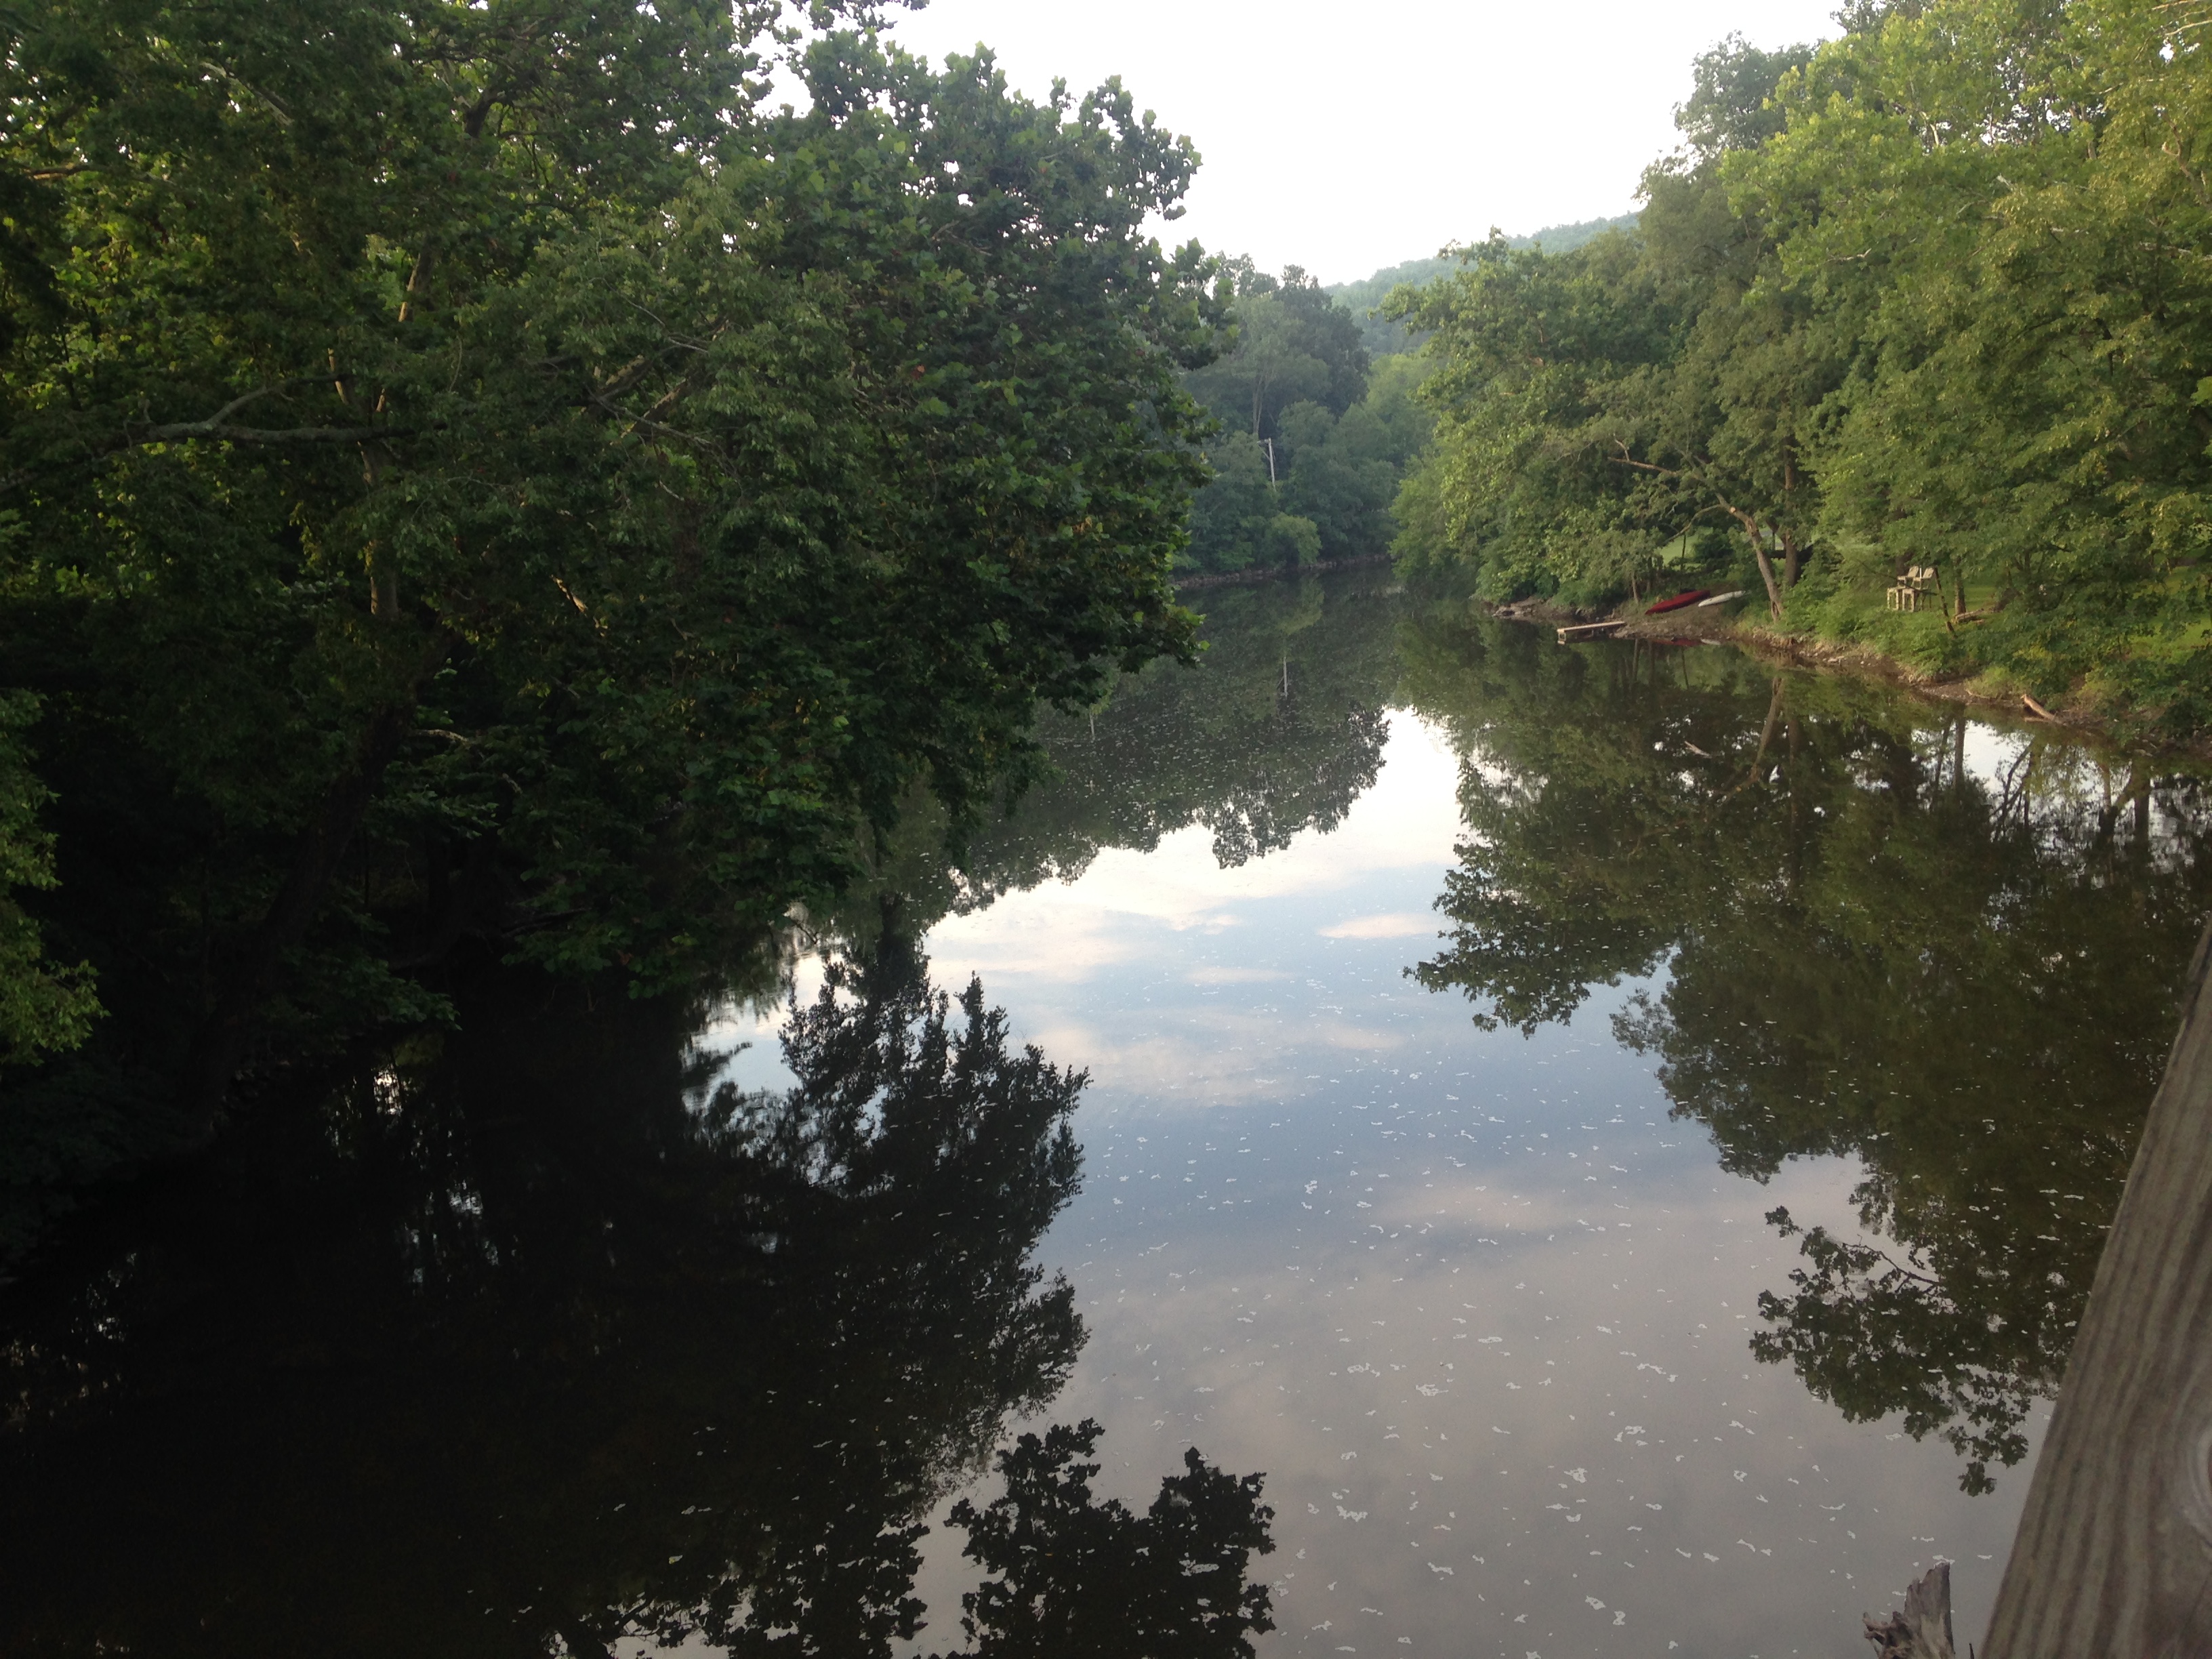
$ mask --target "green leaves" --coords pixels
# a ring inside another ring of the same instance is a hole
[[[48,890],[54,885],[51,836],[38,826],[37,810],[51,797],[31,774],[20,735],[36,717],[36,700],[22,693],[0,694],[0,1063],[21,1063],[81,1045],[101,1010],[94,994],[89,965],[57,966],[42,950],[39,928],[11,896],[10,889]]]
[[[191,1065],[215,1097],[252,1051],[269,1062],[418,1006],[388,964],[430,972],[457,947],[653,988],[745,951],[795,902],[833,895],[923,779],[960,814],[1025,762],[1036,708],[1091,702],[1117,670],[1190,648],[1166,575],[1195,488],[1201,416],[1177,375],[1210,354],[1221,315],[1203,254],[1164,251],[1144,228],[1186,187],[1195,158],[1115,84],[1039,106],[1012,94],[988,54],[928,70],[823,7],[811,33],[782,33],[775,5],[521,3],[100,3],[35,13],[9,64],[0,485],[34,534],[0,547],[7,684],[37,696],[59,886],[33,896],[50,947],[94,963],[157,1072]],[[815,101],[803,114],[762,110],[763,55],[786,44]]]
[[[1186,377],[1186,385],[1222,424],[1206,447],[1213,480],[1193,505],[1188,563],[1208,572],[1374,556],[1386,550],[1397,527],[1389,510],[1403,470],[1427,441],[1431,421],[1412,396],[1422,367],[1397,356],[1370,365],[1355,318],[1295,266],[1279,282],[1239,260],[1230,263],[1238,284],[1233,349],[1219,361]]]
[[[1431,330],[1440,440],[1404,507],[1412,566],[1468,570],[1492,598],[1543,593],[1608,604],[1665,564],[1741,583],[1756,565],[1777,623],[1869,639],[1948,676],[1978,672],[2190,732],[2212,717],[2212,674],[2200,649],[2207,594],[2189,571],[2212,539],[2212,423],[2196,399],[2212,359],[2212,289],[2201,253],[2211,215],[2212,79],[2203,40],[2176,15],[2124,4],[1945,0],[1853,12],[1847,33],[1817,49],[1763,54],[1733,37],[1702,58],[1680,118],[1686,148],[1649,170],[1636,234],[1556,258],[1493,242],[1466,254],[1462,273],[1397,303],[1407,327]],[[1909,565],[1940,568],[1948,596],[1942,640],[1883,620],[1883,593]],[[1820,570],[1815,594],[1790,594],[1807,560]]]

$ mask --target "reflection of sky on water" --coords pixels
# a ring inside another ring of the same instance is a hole
[[[1615,1047],[1607,1021],[1630,988],[1599,993],[1565,1029],[1482,1034],[1459,999],[1426,995],[1402,975],[1437,929],[1431,908],[1459,830],[1456,760],[1429,727],[1396,714],[1382,777],[1339,829],[1233,870],[1217,866],[1204,829],[1171,834],[1152,854],[1103,851],[1079,879],[1017,894],[938,927],[927,942],[940,985],[978,974],[1020,1036],[1094,1078],[1076,1129],[1087,1151],[1085,1191],[1045,1242],[1045,1261],[1073,1279],[1092,1336],[1054,1419],[1104,1423],[1105,1489],[1141,1504],[1190,1443],[1230,1470],[1266,1469],[1276,1519],[1276,1622],[1262,1651],[1462,1654],[1853,1654],[1860,1613],[1894,1605],[1907,1577],[1939,1556],[1958,1560],[1959,1636],[1978,1639],[2027,1473],[2004,1473],[1994,1498],[1962,1497],[1954,1454],[1881,1424],[1854,1425],[1745,1350],[1760,1289],[1783,1289],[1797,1253],[1761,1219],[1771,1206],[1849,1230],[1852,1164],[1794,1163],[1768,1188],[1718,1173],[1703,1130],[1674,1123],[1644,1061]],[[954,1641],[959,1589],[973,1582],[942,1529],[918,1590],[933,1608],[924,1648]],[[770,1077],[772,1043],[739,1063],[749,1081]]]

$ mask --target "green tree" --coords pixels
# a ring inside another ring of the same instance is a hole
[[[1351,311],[1360,324],[1363,343],[1373,360],[1414,352],[1425,339],[1382,315],[1379,307],[1400,286],[1419,288],[1453,270],[1459,261],[1449,252],[1430,258],[1407,261],[1379,270],[1359,281],[1332,285],[1326,290],[1334,300]],[[1551,227],[1509,240],[1509,246],[1517,248],[1540,246],[1554,253],[1570,252],[1609,230],[1633,228],[1638,216],[1632,214]]]
[[[86,1052],[10,1085],[11,1104],[65,1095],[94,1070],[183,1093],[204,1137],[232,1085],[375,1024],[441,1018],[433,975],[457,946],[652,988],[713,967],[805,898],[834,891],[918,778],[962,810],[1022,766],[1040,704],[1089,702],[1117,670],[1189,644],[1166,580],[1199,471],[1200,414],[1176,380],[1213,349],[1210,268],[1194,246],[1170,256],[1143,229],[1182,191],[1195,159],[1115,85],[1035,104],[1012,94],[987,55],[931,70],[878,39],[871,5],[787,29],[777,5],[228,1],[190,6],[102,0],[8,11],[5,328],[0,330],[0,483],[27,533],[0,548],[6,688],[34,693],[58,885],[23,902],[58,960],[89,962],[110,1010]],[[770,112],[764,55],[786,43],[810,108]]]
[[[1594,598],[1637,590],[1660,566],[1667,547],[1715,523],[1740,533],[1778,620],[1817,515],[1817,496],[1804,455],[1808,429],[1838,374],[1825,335],[1808,327],[1808,306],[1772,291],[1773,246],[1760,221],[1733,203],[1723,177],[1727,156],[1764,142],[1780,125],[1770,95],[1809,48],[1766,54],[1733,36],[1696,60],[1693,95],[1676,113],[1686,146],[1645,173],[1644,208],[1632,233],[1602,236],[1563,256],[1514,247],[1498,235],[1466,254],[1462,276],[1392,296],[1385,312],[1431,337],[1426,350],[1441,363],[1429,386],[1444,416],[1443,435],[1419,491],[1424,514],[1407,515],[1443,538],[1419,550],[1418,563],[1471,562],[1495,598],[1554,590]],[[1784,556],[1779,578],[1768,556],[1778,547]]]
[[[1298,266],[1286,267],[1280,279],[1256,270],[1247,258],[1228,262],[1235,287],[1237,339],[1233,349],[1212,365],[1191,373],[1185,384],[1227,427],[1242,428],[1260,439],[1273,438],[1282,411],[1294,403],[1312,401],[1340,415],[1365,392],[1369,362],[1355,319]]]
[[[0,1064],[20,1063],[81,1044],[100,1009],[88,982],[88,966],[58,967],[45,954],[37,926],[9,895],[9,888],[46,890],[54,885],[51,836],[39,827],[37,811],[50,797],[33,776],[17,734],[35,718],[36,700],[20,692],[0,695]]]
[[[1187,376],[1186,385],[1216,412],[1225,428],[1206,444],[1214,479],[1194,502],[1188,563],[1204,570],[1232,570],[1262,562],[1297,563],[1372,556],[1386,550],[1398,527],[1391,508],[1402,473],[1428,440],[1431,419],[1413,395],[1425,366],[1390,358],[1372,370],[1346,313],[1294,267],[1280,284],[1240,264],[1237,346],[1218,363]]]
[[[1469,570],[1484,595],[1501,599],[1533,592],[1605,593],[1626,586],[1655,564],[1661,549],[1684,529],[1668,490],[1626,463],[1643,452],[1625,448],[1616,407],[1620,388],[1665,368],[1683,323],[1678,304],[1642,260],[1637,242],[1611,234],[1565,256],[1512,249],[1498,234],[1466,253],[1461,272],[1424,290],[1400,289],[1384,310],[1432,337],[1425,349],[1436,368],[1422,390],[1438,416],[1435,443],[1406,484],[1413,496],[1405,520],[1423,530],[1422,544],[1408,548],[1410,571]]]
[[[1834,534],[1853,550],[1845,589],[1817,622],[1831,630],[1883,639],[1954,669],[1996,665],[2049,697],[2078,690],[2113,707],[2149,708],[2190,728],[2212,710],[2198,640],[2209,597],[2195,568],[2206,544],[2212,422],[2201,404],[2212,362],[2212,291],[2195,249],[2212,224],[2199,178],[2212,143],[2212,68],[2192,12],[2096,3],[2037,8],[1985,0],[1942,0],[1925,6],[1868,9],[1783,89],[1789,129],[1728,169],[1735,196],[1778,226],[1788,284],[1859,343],[1853,374],[1832,400],[1817,462]],[[1969,584],[1982,589],[1973,630],[1861,619],[1893,568],[1909,559],[1945,569],[1958,612]]]

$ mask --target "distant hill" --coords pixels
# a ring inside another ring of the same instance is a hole
[[[1458,260],[1440,256],[1408,261],[1379,270],[1365,279],[1327,287],[1326,293],[1352,311],[1359,320],[1364,344],[1371,356],[1383,356],[1410,349],[1414,343],[1401,325],[1368,315],[1394,288],[1402,285],[1422,286],[1457,267]],[[1583,245],[1609,229],[1633,228],[1638,216],[1632,213],[1618,216],[1549,227],[1530,234],[1509,238],[1509,245],[1518,249],[1541,244],[1548,252],[1564,252]]]

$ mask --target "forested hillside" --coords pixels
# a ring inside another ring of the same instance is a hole
[[[1419,342],[1401,322],[1380,314],[1380,306],[1399,286],[1421,287],[1457,269],[1461,261],[1450,252],[1429,258],[1411,260],[1384,269],[1358,281],[1329,286],[1325,292],[1352,312],[1361,327],[1363,344],[1376,356],[1416,349]],[[1632,214],[1548,227],[1530,234],[1507,238],[1507,246],[1516,249],[1540,246],[1555,254],[1577,248],[1608,230],[1630,228],[1637,219]]]
[[[1186,375],[1185,387],[1219,422],[1203,450],[1213,477],[1193,503],[1186,566],[1208,573],[1378,555],[1389,550],[1398,530],[1391,508],[1406,466],[1428,441],[1431,416],[1413,395],[1425,366],[1403,355],[1373,360],[1363,343],[1358,320],[1299,267],[1289,267],[1279,278],[1255,270],[1249,260],[1232,260],[1234,348],[1211,365]]]
[[[1662,585],[1747,585],[1771,627],[1871,644],[1929,671],[2198,734],[2212,725],[2212,590],[2204,558],[2212,534],[2212,9],[2123,0],[1858,0],[1834,41],[1770,54],[1732,39],[1700,60],[1679,119],[1683,145],[1646,172],[1639,222],[1566,253],[1486,243],[1453,276],[1389,301],[1389,315],[1425,333],[1438,437],[1398,501],[1405,568],[1501,599],[1533,593],[1606,603]],[[1914,568],[1937,573],[1899,611],[1889,592]]]
[[[795,901],[835,893],[917,780],[956,811],[1022,770],[1040,705],[1088,703],[1120,668],[1189,648],[1169,586],[1205,423],[1178,376],[1211,357],[1224,309],[1197,247],[1167,254],[1142,227],[1182,194],[1195,158],[1115,85],[1036,105],[1012,93],[988,55],[928,68],[877,38],[872,5],[659,3],[40,0],[8,9],[0,198],[0,1189],[35,1190],[206,1138],[237,1087],[367,1033],[444,1021],[458,965],[517,966],[623,990],[696,983],[746,957]],[[811,95],[805,113],[766,103],[777,54]]]
[[[1221,422],[1203,451],[1213,479],[1194,504],[1185,568],[1208,573],[1376,556],[1389,549],[1400,528],[1392,507],[1413,460],[1429,442],[1433,417],[1414,394],[1428,367],[1411,356],[1425,338],[1379,306],[1400,287],[1420,285],[1459,268],[1460,259],[1448,253],[1389,268],[1362,282],[1325,288],[1296,265],[1276,277],[1243,258],[1224,261],[1234,290],[1234,345],[1220,361],[1186,376],[1186,386]],[[1508,241],[1507,246],[1571,250],[1606,232],[1634,225],[1634,216],[1552,228]]]

